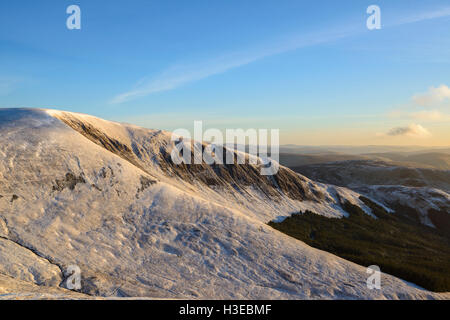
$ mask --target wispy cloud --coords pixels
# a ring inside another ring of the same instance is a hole
[[[245,52],[236,52],[221,56],[202,63],[186,65],[181,65],[170,68],[148,82],[142,81],[136,85],[134,89],[118,95],[112,99],[111,103],[117,104],[154,93],[175,89],[185,84],[207,78],[214,75],[223,73],[235,68],[243,66],[267,57],[279,54],[297,49],[331,42],[355,34],[355,31],[344,31],[327,32],[291,37],[272,42],[269,46],[256,48]]]
[[[169,68],[152,79],[148,81],[142,80],[138,82],[133,89],[117,95],[109,102],[113,104],[120,104],[137,98],[146,96],[151,94],[175,89],[186,84],[204,79],[214,75],[224,73],[232,69],[247,65],[261,59],[297,49],[328,43],[359,34],[366,31],[359,26],[355,26],[347,29],[329,28],[332,30],[341,30],[320,32],[304,35],[288,36],[255,48],[241,52],[230,53],[201,63],[196,63],[176,66]],[[413,23],[450,16],[450,7],[434,11],[397,19],[397,22],[386,26],[388,27]]]
[[[406,17],[398,19],[397,20],[396,22],[392,24],[392,26],[399,25],[409,24],[414,23],[430,20],[447,17],[450,16],[450,7],[446,7],[427,12],[420,13]]]
[[[445,101],[450,100],[450,88],[446,85],[442,85],[438,87],[431,87],[426,93],[422,94],[415,95],[413,98],[413,102],[418,105],[421,106],[428,107],[435,106]]]

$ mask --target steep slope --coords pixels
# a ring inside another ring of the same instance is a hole
[[[197,195],[204,195],[206,200],[215,200],[221,204],[224,199],[240,206],[244,205],[252,211],[255,203],[268,208],[261,211],[256,218],[263,221],[273,218],[274,214],[286,215],[300,205],[303,209],[313,208],[320,214],[336,217],[346,216],[346,212],[342,208],[341,202],[345,199],[361,207],[370,215],[370,209],[358,199],[358,195],[348,189],[318,184],[303,176],[297,174],[282,165],[275,176],[262,176],[260,172],[261,164],[257,165],[244,164],[220,165],[216,164],[210,165],[205,163],[188,165],[175,165],[171,158],[171,152],[175,145],[171,140],[171,133],[158,130],[151,130],[110,122],[86,115],[57,111],[46,111],[96,144],[103,147],[146,172],[150,172],[159,179],[171,183],[176,180],[176,186],[182,186],[191,190]],[[278,203],[276,207],[272,206],[274,201]],[[204,143],[200,148],[206,148]],[[237,152],[232,151],[237,158]],[[224,149],[223,154],[229,149]]]
[[[450,236],[450,195],[442,190],[431,188],[415,188],[400,186],[366,186],[355,189],[360,192],[392,208],[399,208],[399,211],[410,211],[413,217],[420,221],[424,225],[439,229]]]
[[[279,175],[270,179],[255,174],[258,168],[246,164],[239,168],[227,167],[211,168],[203,164],[196,168],[189,166],[179,168],[170,163],[170,134],[114,123],[83,115],[42,110],[0,109],[0,214],[2,243],[1,260],[15,257],[11,266],[5,265],[0,273],[16,280],[0,281],[2,293],[17,295],[17,289],[35,293],[38,285],[45,292],[64,292],[56,283],[65,284],[65,272],[69,265],[78,265],[82,273],[82,292],[92,295],[177,298],[235,298],[239,299],[348,298],[390,299],[403,298],[443,298],[447,296],[428,292],[389,275],[383,275],[381,291],[367,289],[365,268],[308,246],[267,226],[267,222],[300,210],[310,209],[325,216],[340,217],[347,215],[341,204],[345,200],[372,213],[359,199],[359,195],[347,189],[319,184],[281,167]],[[207,178],[198,177],[203,171]]]
[[[396,205],[394,213],[387,212],[384,208],[363,197],[362,198],[372,209],[377,218],[374,220],[355,206],[348,204],[349,217],[344,219],[331,219],[310,212],[295,214],[279,223],[270,222],[271,226],[316,248],[330,252],[346,259],[362,265],[376,265],[386,272],[393,274],[430,290],[440,292],[450,292],[450,276],[448,272],[450,268],[450,230],[436,229],[422,224],[415,212]],[[445,220],[438,224],[441,228]],[[449,216],[445,211],[442,216]]]

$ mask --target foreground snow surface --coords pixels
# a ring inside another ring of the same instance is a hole
[[[336,203],[336,194],[358,204],[357,194],[349,190],[315,183],[303,177],[306,185],[322,193],[321,201],[298,201],[282,194],[276,198],[269,198],[251,185],[244,192],[233,192],[220,186],[209,187],[166,174],[154,157],[170,138],[168,133],[109,122],[88,116],[47,110],[15,109],[0,109],[0,298],[11,299],[50,298],[84,299],[86,295],[63,289],[66,269],[71,264],[81,268],[83,292],[92,296],[201,299],[420,299],[449,298],[448,294],[431,293],[387,274],[382,274],[382,290],[368,290],[366,268],[310,247],[267,226],[267,222],[306,209],[337,218],[346,215]],[[125,144],[140,150],[140,167],[96,144],[60,120],[64,116],[74,117]]]

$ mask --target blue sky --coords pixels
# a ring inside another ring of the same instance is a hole
[[[385,144],[450,145],[449,95],[450,77],[450,4],[447,0],[345,1],[249,1],[153,1],[149,0],[117,1],[16,0],[0,2],[0,107],[31,107],[52,108],[87,113],[111,120],[129,122],[148,127],[172,130],[182,127],[191,128],[194,120],[203,120],[205,127],[232,128],[280,128],[281,143],[310,144]],[[67,30],[66,25],[66,8],[73,3],[81,7],[82,30]],[[366,28],[367,6],[375,4],[381,8],[382,29],[370,31]]]

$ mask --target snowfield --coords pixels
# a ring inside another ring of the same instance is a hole
[[[450,295],[432,293],[390,275],[382,274],[382,290],[368,290],[366,268],[306,245],[269,227],[268,222],[307,209],[329,217],[340,218],[348,214],[340,207],[341,200],[347,200],[371,214],[370,210],[358,198],[359,194],[348,189],[316,183],[283,167],[276,179],[256,175],[258,168],[248,165],[241,168],[215,168],[206,165],[178,168],[166,159],[171,150],[170,133],[106,121],[90,116],[53,110],[23,109],[0,109],[0,298],[11,299],[45,298],[56,299],[80,299],[96,297],[124,297],[210,299],[449,299]],[[68,265],[78,265],[82,273],[82,294],[64,289]]]
[[[388,205],[391,203],[398,203],[405,206],[409,206],[415,208],[420,214],[420,219],[423,224],[433,228],[437,228],[436,227],[431,220],[428,213],[430,209],[441,210],[450,214],[450,194],[442,190],[434,188],[424,187],[387,186],[383,185],[378,185],[376,186],[366,186],[357,188],[358,191],[369,196],[377,199]]]

